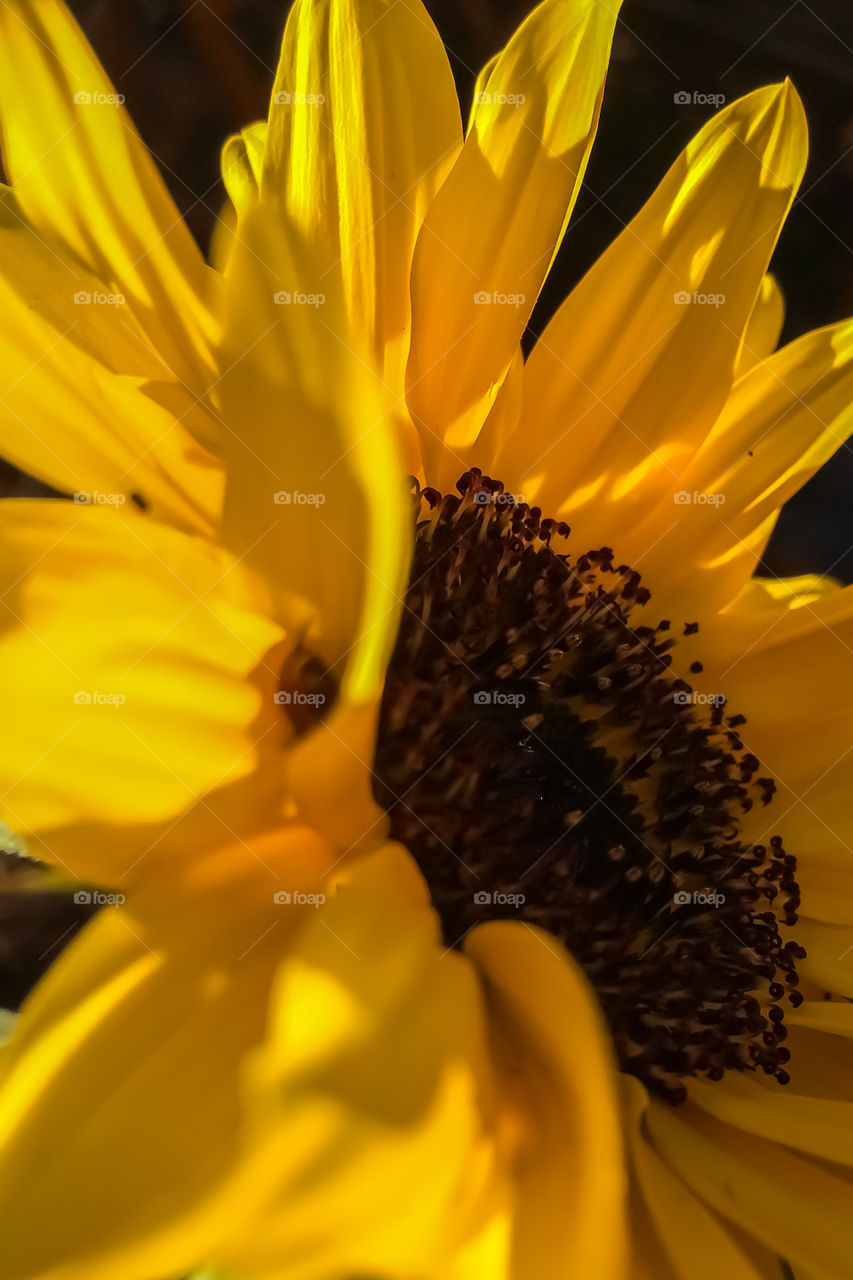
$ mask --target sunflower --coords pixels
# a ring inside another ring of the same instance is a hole
[[[852,594],[827,578],[753,579],[779,508],[844,440],[851,413],[853,322],[816,331],[777,351],[783,300],[766,268],[806,163],[806,120],[791,83],[760,89],[714,116],[522,358],[520,339],[567,224],[596,129],[617,5],[589,0],[544,0],[480,76],[465,133],[443,44],[418,0],[297,0],[288,21],[268,118],[225,144],[222,171],[231,200],[208,267],[191,241],[112,88],[64,7],[50,0],[11,0],[0,9],[2,124],[3,453],[72,501],[15,499],[0,506],[3,696],[9,724],[0,753],[3,817],[36,857],[101,909],[33,991],[3,1052],[0,1135],[5,1278],[164,1280],[205,1264],[232,1280],[576,1276],[844,1279],[850,1268],[853,899],[846,874]]]

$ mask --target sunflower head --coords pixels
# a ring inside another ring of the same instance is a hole
[[[0,189],[4,451],[55,496],[0,506],[0,671],[10,733],[0,743],[0,794],[11,825],[56,872],[113,896],[35,988],[2,1055],[0,1191],[5,1273],[17,1280],[167,1280],[209,1260],[234,1280],[313,1280],[361,1275],[441,1280],[778,1278],[780,1255],[815,1280],[847,1280],[849,1262],[853,907],[848,878],[851,600],[834,582],[752,580],[780,506],[836,447],[853,420],[853,324],[833,325],[776,351],[783,307],[767,268],[807,158],[804,112],[790,83],[762,88],[716,113],[530,346],[522,341],[576,199],[597,126],[618,2],[543,0],[480,75],[465,128],[444,46],[418,0],[296,0],[289,14],[268,116],[225,144],[222,163],[230,201],[210,266],[201,256],[91,50],[59,0],[9,0],[0,7],[0,119],[6,187]],[[78,310],[101,293],[121,305]]]

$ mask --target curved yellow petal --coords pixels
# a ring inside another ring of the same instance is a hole
[[[648,202],[572,292],[533,349],[525,371],[524,415],[498,460],[498,473],[509,489],[524,492],[550,515],[567,518],[583,547],[610,545],[626,560],[637,542],[633,531],[660,497],[686,487],[678,481],[722,408],[733,380],[735,358],[769,259],[806,163],[807,139],[803,107],[790,82],[756,91],[719,112],[685,149]],[[651,537],[638,546],[642,553],[653,543]]]
[[[209,258],[214,267],[223,274],[227,274],[236,236],[242,219],[258,201],[268,129],[267,120],[255,122],[227,139],[221,150],[221,173],[229,199],[216,222],[210,243]]]
[[[52,242],[58,240],[112,291],[122,293],[149,341],[176,374],[204,395],[212,379],[210,345],[216,326],[208,305],[217,280],[202,258],[112,85],[62,0],[10,0],[0,7],[0,118],[3,163],[20,210],[36,232]]]
[[[326,668],[339,693],[334,709],[315,733],[301,742],[289,761],[289,782],[301,809],[343,852],[382,829],[385,820],[372,799],[371,775],[377,712],[407,580],[412,530],[412,511],[399,452],[399,427],[390,398],[371,365],[359,332],[349,326],[339,272],[323,274],[317,256],[292,226],[282,235],[281,218],[262,203],[246,216],[229,266],[229,299],[220,394],[228,428],[220,447],[228,470],[222,537],[229,548],[252,572],[266,608]],[[347,795],[348,804],[329,803],[330,776],[337,796]]]
[[[268,129],[267,121],[257,121],[228,138],[222,148],[221,161],[222,178],[229,197],[238,215],[244,213],[258,201]]]
[[[693,1280],[718,1280],[721,1274],[736,1280],[763,1280],[761,1275],[739,1249],[727,1228],[690,1191],[660,1158],[649,1143],[645,1134],[644,1117],[650,1105],[655,1106],[638,1080],[623,1075],[620,1080],[624,1104],[626,1132],[631,1155],[633,1176],[643,1213],[650,1219],[647,1230],[653,1230],[675,1275]]]
[[[805,1096],[798,1091],[798,1055],[794,1046],[790,1069],[791,1083],[783,1089],[772,1090],[742,1074],[731,1072],[719,1085],[691,1080],[689,1097],[707,1113],[738,1129],[785,1145],[798,1151],[843,1165],[853,1165],[853,1144],[849,1138],[853,1129],[853,1077],[847,1082],[852,1095],[845,1102],[829,1097]]]
[[[185,1274],[213,1252],[217,1237],[242,1214],[241,1204],[227,1189],[244,1144],[241,1078],[247,1056],[264,1038],[270,987],[288,937],[305,909],[274,902],[275,879],[238,845],[230,854],[231,877],[214,892],[194,893],[191,920],[184,899],[160,881],[122,906],[107,905],[57,961],[24,1006],[13,1035],[0,1058],[0,1215],[4,1221],[3,1274],[21,1280],[116,1280],[139,1280]],[[315,886],[324,861],[322,847],[309,833],[294,831],[277,839],[278,854],[291,868],[288,885]]]
[[[754,1137],[710,1118],[693,1103],[681,1107],[653,1106],[647,1114],[647,1128],[657,1153],[702,1200],[790,1261],[795,1271],[801,1265],[820,1280],[846,1280],[851,1247],[850,1184],[828,1167],[796,1155],[777,1142]]]
[[[853,921],[848,908],[847,919],[838,922],[826,915],[811,919],[812,901],[808,899],[806,917],[800,918],[791,933],[807,952],[806,958],[798,962],[798,969],[822,991],[838,994],[846,998],[853,998]],[[850,886],[838,878],[835,886],[837,896],[849,898]]]
[[[219,519],[224,479],[218,464],[197,442],[197,418],[205,412],[179,383],[172,383],[169,405],[158,403],[156,389],[169,373],[149,347],[131,312],[79,264],[67,261],[17,219],[0,213],[0,304],[5,320],[0,340],[0,421],[3,429],[0,451],[7,460],[60,491],[97,501],[143,508],[150,516],[189,530],[210,534]]]
[[[234,829],[244,836],[276,824],[284,805],[284,750],[289,729],[276,701],[280,671],[274,652],[284,639],[281,629],[255,612],[238,569],[227,556],[201,541],[135,517],[69,502],[9,500],[0,504],[0,681],[5,712],[15,731],[4,735],[0,749],[0,810],[11,828],[26,836],[30,852],[80,878],[112,883],[132,881],[149,868],[229,838]]]
[[[809,333],[763,361],[738,381],[708,438],[678,479],[678,488],[688,500],[674,503],[671,493],[627,541],[626,552],[649,548],[655,530],[670,530],[644,555],[642,568],[652,590],[659,582],[665,609],[674,597],[682,610],[702,609],[706,615],[729,604],[757,569],[780,507],[842,446],[853,429],[853,321],[849,320]]]
[[[827,585],[818,590],[810,577],[798,583],[776,583],[773,590],[755,584],[731,609],[700,629],[689,654],[703,663],[701,675],[683,674],[704,691],[726,696],[730,710],[747,718],[738,731],[748,750],[760,759],[762,775],[772,777],[778,788],[771,805],[755,807],[741,823],[747,838],[763,843],[772,835],[781,835],[787,852],[797,856],[804,914],[853,923],[850,869],[853,844],[853,818],[849,801],[853,761],[849,729],[853,714],[853,686],[850,680],[850,656],[853,645],[853,589]]]
[[[421,0],[297,0],[289,15],[273,91],[261,182],[262,200],[281,203],[301,235],[312,240],[324,272],[334,267],[342,272],[347,315],[365,336],[365,344],[399,395],[410,326],[409,276],[415,239],[427,209],[461,142],[461,119],[453,78],[442,42]]]
[[[478,81],[478,93],[462,153],[431,207],[418,240],[412,274],[413,321],[411,353],[407,376],[407,400],[420,434],[428,483],[448,492],[477,455],[471,448],[505,377],[572,210],[594,138],[619,2],[596,0],[546,0],[533,11]]]
[[[521,1277],[549,1275],[595,1276],[599,1280],[615,1280],[625,1274],[627,1255],[624,1215],[626,1186],[614,1067],[610,1057],[608,1031],[585,978],[555,938],[539,930],[508,923],[495,923],[473,929],[464,950],[482,975],[507,1083],[528,1121],[529,1132],[521,1140],[513,1213],[513,1274]]]
[[[341,298],[340,279],[333,273],[324,278],[316,256],[293,235],[279,235],[279,217],[260,205],[246,219],[231,265],[220,393],[228,428],[221,446],[228,473],[222,535],[230,549],[256,571],[273,613],[302,635],[307,648],[319,653],[355,697],[375,692],[380,686],[396,627],[396,612],[407,574],[411,518],[395,441],[394,422],[382,385],[361,354],[358,332],[350,330]]]
[[[735,367],[735,379],[741,377],[758,363],[767,358],[775,351],[783,328],[785,313],[784,297],[778,282],[773,275],[767,274],[762,278],[761,286],[745,331]]]
[[[224,1267],[265,1280],[312,1280],[319,1275],[453,1275],[453,1254],[481,1230],[483,1217],[500,1202],[501,1190],[489,1130],[497,1123],[488,1096],[477,1092],[486,1057],[484,1015],[474,973],[456,953],[443,954],[422,879],[404,850],[391,846],[348,867],[299,937],[277,980],[268,1037],[247,1078],[247,1100],[254,1110],[253,1159],[240,1191],[241,1200],[254,1206],[255,1216],[223,1252]]]

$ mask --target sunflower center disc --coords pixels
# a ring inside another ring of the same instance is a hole
[[[718,1080],[727,1069],[759,1068],[787,1083],[782,1000],[798,1004],[796,961],[806,953],[780,937],[779,922],[794,924],[799,901],[795,862],[775,835],[766,846],[741,843],[738,819],[757,800],[769,804],[774,788],[736,733],[743,717],[726,717],[723,705],[696,704],[689,684],[672,676],[670,624],[636,625],[633,617],[650,598],[635,572],[614,565],[608,548],[573,558],[550,548],[552,538],[564,546],[569,529],[505,495],[501,485],[472,470],[458,481],[459,496],[415,488],[417,536],[406,606],[386,682],[375,765],[377,799],[390,816],[392,836],[411,849],[429,883],[448,946],[459,946],[473,925],[502,917],[548,929],[562,941],[591,979],[609,1023],[622,1067],[671,1103],[685,1099],[683,1077],[700,1074]]]

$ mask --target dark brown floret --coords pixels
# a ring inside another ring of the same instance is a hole
[[[744,717],[727,717],[723,698],[704,703],[685,680],[673,677],[670,621],[648,627],[637,616],[650,597],[637,572],[615,564],[607,546],[572,559],[565,551],[569,528],[510,498],[499,484],[474,470],[461,478],[456,496],[415,489],[417,539],[404,616],[386,682],[375,765],[377,799],[389,812],[393,835],[410,848],[428,879],[449,947],[459,945],[475,924],[498,916],[524,920],[558,936],[589,975],[608,1019],[622,1067],[673,1104],[685,1097],[684,1078],[699,1074],[715,1080],[731,1069],[761,1069],[785,1083],[788,1054],[781,1002],[798,1002],[796,961],[805,952],[780,937],[779,924],[794,924],[799,903],[795,861],[775,835],[766,846],[742,844],[738,820],[757,798],[768,804],[774,789],[736,731]]]

